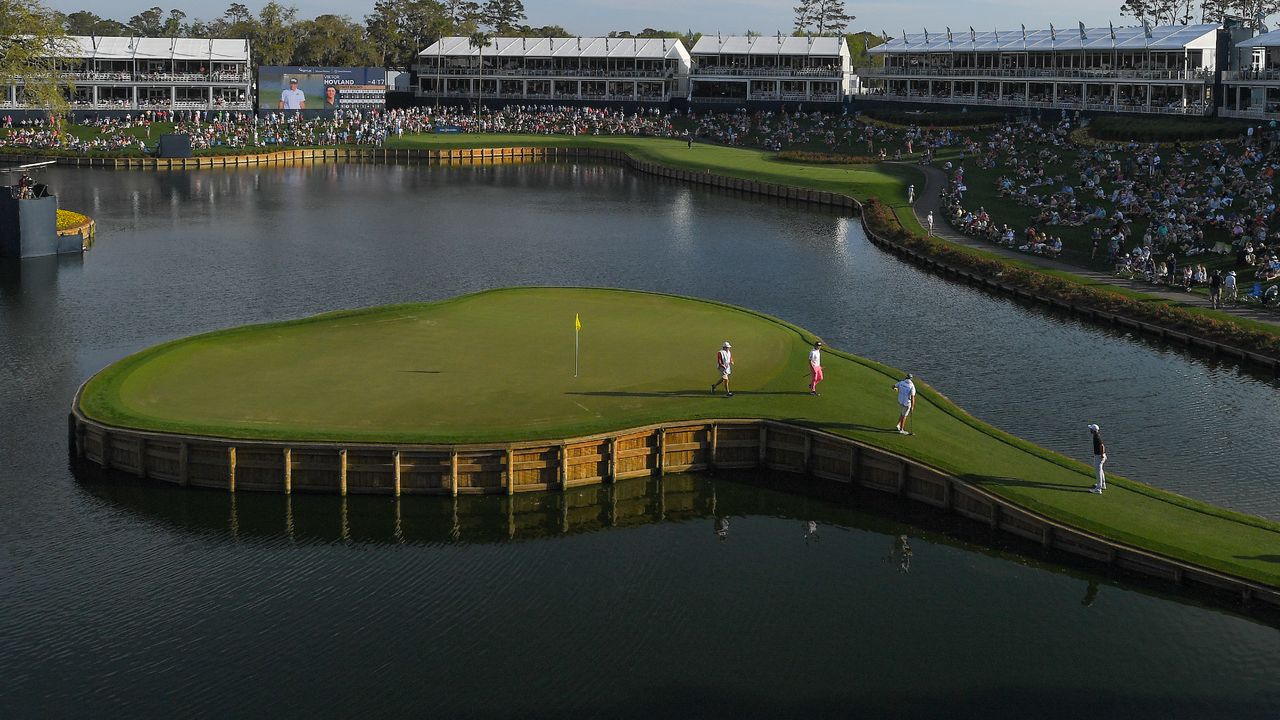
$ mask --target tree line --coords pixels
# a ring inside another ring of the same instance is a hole
[[[243,3],[232,2],[222,14],[208,19],[192,18],[179,9],[150,8],[124,20],[103,17],[88,9],[57,15],[67,35],[221,38],[249,38],[256,63],[264,65],[406,67],[412,64],[417,53],[443,36],[465,36],[574,37],[573,33],[559,25],[529,26],[522,0],[375,0],[371,11],[361,19],[335,14],[323,14],[310,18],[300,17],[296,7],[271,0],[255,15]],[[610,32],[608,37],[697,39],[695,33],[646,28],[638,33],[624,30]]]
[[[1120,7],[1121,13],[1151,26],[1174,25],[1185,25],[1197,22],[1216,23],[1230,17],[1240,18],[1249,26],[1261,25],[1265,20],[1280,12],[1280,0],[1124,0]]]

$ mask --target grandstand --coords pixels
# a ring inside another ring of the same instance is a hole
[[[1155,27],[1085,28],[977,32],[904,34],[868,51],[883,61],[883,66],[861,68],[857,71],[874,99],[919,103],[1018,107],[1203,116],[1212,113],[1218,72],[1226,67],[1233,33],[1249,34],[1248,30],[1211,24]]]
[[[130,111],[150,109],[248,110],[252,108],[252,80],[248,40],[72,36],[63,44],[59,59],[63,77],[74,86],[67,94],[73,110],[107,110]],[[32,109],[26,100],[22,78],[9,78],[4,85],[0,108]]]
[[[690,60],[688,52],[677,38],[539,38],[495,37],[482,48],[472,46],[467,37],[445,37],[423,50],[418,57],[416,94],[419,99],[550,101],[606,101],[661,103],[686,95]]]
[[[778,101],[824,103],[841,103],[850,92],[854,81],[848,47],[843,37],[779,36],[704,36],[693,46],[689,101],[696,103],[746,103],[750,101]]]
[[[1228,117],[1274,120],[1280,118],[1280,32],[1263,34],[1236,42],[1233,68],[1222,73],[1223,101],[1219,111],[1219,116]]]

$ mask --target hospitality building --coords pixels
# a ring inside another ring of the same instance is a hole
[[[694,103],[743,103],[765,101],[840,103],[852,91],[854,80],[848,46],[843,37],[786,36],[717,36],[701,37],[693,48],[689,100]]]
[[[1118,27],[1024,30],[906,33],[868,51],[883,64],[857,69],[867,91],[874,99],[916,103],[1041,108],[1202,116],[1213,112],[1219,71],[1227,69],[1233,33],[1250,33],[1237,27],[1230,30],[1216,24],[1155,27]]]
[[[677,38],[545,38],[495,37],[482,47],[473,46],[468,37],[445,37],[420,52],[415,69],[417,75],[416,96],[421,99],[466,100],[573,101],[663,103],[686,96],[690,61],[688,51]]]
[[[248,110],[252,108],[252,79],[249,41],[244,39],[206,39],[72,36],[64,46],[58,59],[63,75],[74,86],[68,93],[73,110],[105,110],[126,111],[151,109]],[[32,109],[26,100],[22,78],[9,78],[4,85],[0,108]]]
[[[1235,44],[1234,68],[1224,72],[1222,77],[1223,93],[1219,116],[1228,117],[1275,120],[1280,118],[1280,32],[1269,32],[1239,41]]]

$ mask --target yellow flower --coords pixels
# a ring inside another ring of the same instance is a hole
[[[88,221],[88,217],[82,214],[71,211],[59,209],[57,212],[57,227],[58,231],[67,230],[78,227]]]

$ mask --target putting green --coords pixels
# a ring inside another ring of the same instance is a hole
[[[85,416],[107,424],[145,430],[248,439],[415,443],[468,443],[565,438],[671,420],[762,417],[818,427],[914,458],[1073,526],[1191,562],[1280,586],[1280,524],[1218,508],[1122,478],[1111,479],[1109,493],[1100,497],[1082,491],[1093,483],[1089,467],[982,424],[922,384],[911,438],[892,433],[897,407],[893,384],[900,372],[830,349],[823,355],[827,378],[819,398],[807,394],[808,355],[812,334],[764,315],[712,302],[645,293],[602,289],[520,288],[485,292],[438,303],[393,306],[329,314],[303,320],[230,329],[160,345],[124,359],[95,376],[86,386],[79,403]],[[734,345],[733,398],[708,392],[717,375],[713,355],[725,339]],[[580,373],[574,378],[574,314],[582,318]]]

